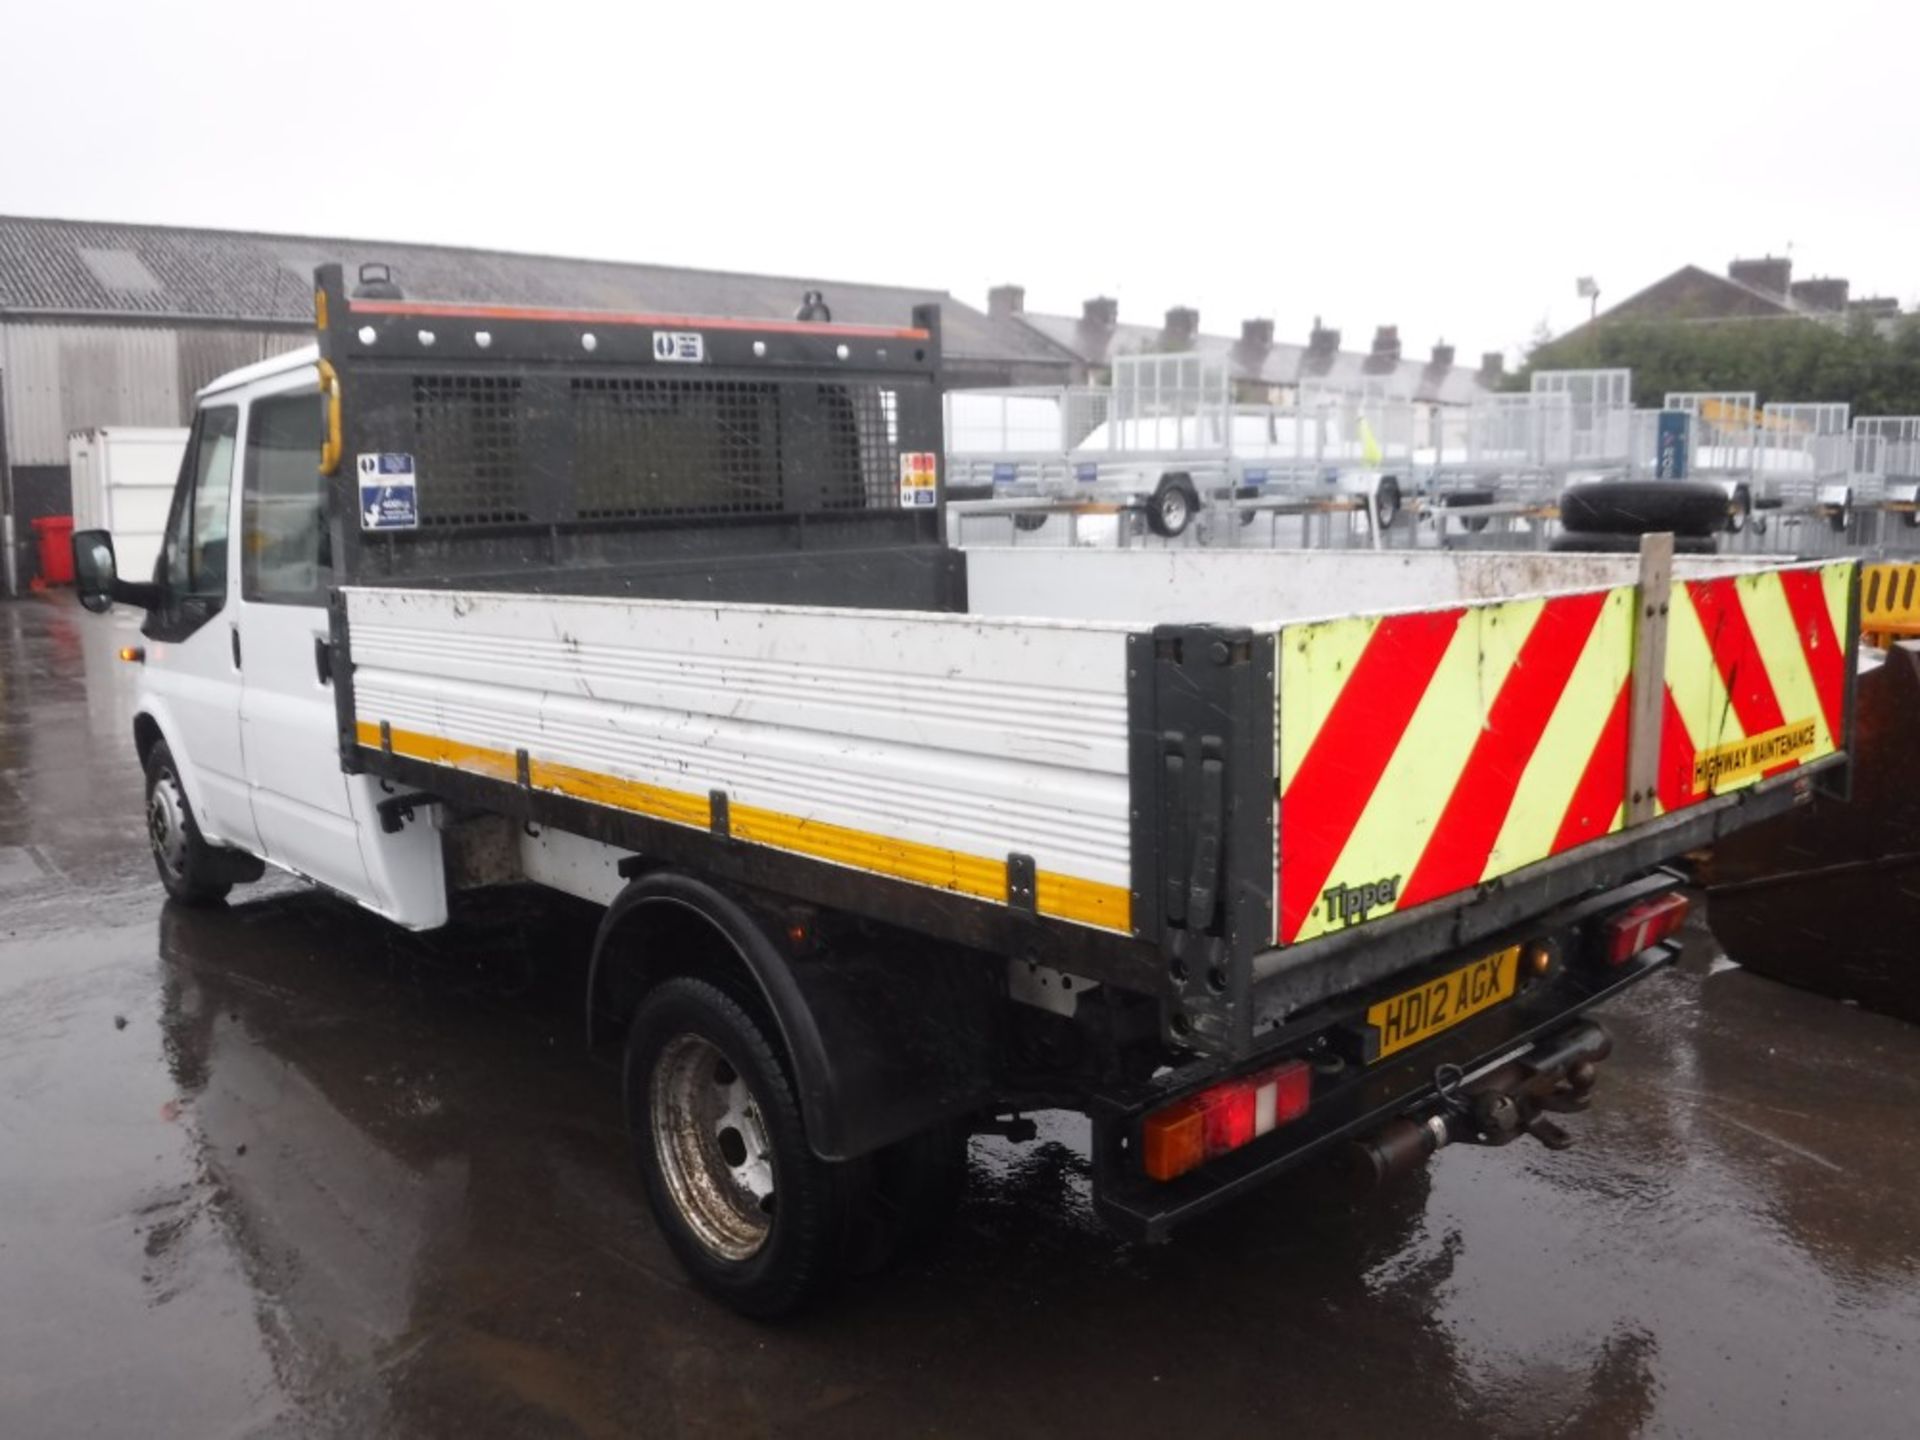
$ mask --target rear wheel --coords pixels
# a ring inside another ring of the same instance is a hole
[[[154,745],[146,760],[146,814],[149,842],[163,887],[174,900],[187,905],[210,905],[223,899],[235,883],[214,848],[205,841],[196,822],[168,746],[162,741]]]
[[[1048,513],[1016,512],[1013,518],[1016,530],[1025,533],[1036,532],[1045,526],[1049,517]]]
[[[1177,537],[1188,528],[1199,508],[1197,493],[1186,475],[1170,475],[1161,480],[1146,508],[1149,527],[1157,534],[1169,538]]]
[[[706,981],[681,977],[662,982],[642,1001],[630,1028],[624,1068],[628,1121],[651,1208],[676,1256],[698,1285],[740,1312],[770,1318],[799,1308],[872,1245],[861,1243],[871,1204],[867,1162],[828,1163],[811,1153],[798,1100],[771,1029],[730,995]]]

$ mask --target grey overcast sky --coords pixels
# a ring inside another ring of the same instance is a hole
[[[1030,308],[1072,312],[1093,293],[1116,294],[1124,317],[1155,321],[1170,304],[1197,305],[1209,331],[1272,315],[1282,338],[1302,339],[1317,314],[1359,346],[1390,321],[1415,353],[1443,337],[1468,354],[1523,348],[1540,323],[1561,330],[1583,316],[1575,276],[1596,275],[1607,305],[1688,261],[1718,270],[1737,254],[1791,253],[1797,275],[1845,274],[1858,294],[1920,295],[1920,131],[1912,97],[1920,8],[1909,4],[1533,3],[997,4],[968,0],[883,4],[483,4],[6,3],[0,28],[0,212],[336,234],[928,285],[981,305],[990,284],[1024,283]]]

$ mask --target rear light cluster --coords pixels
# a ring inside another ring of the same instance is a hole
[[[1684,894],[1675,891],[1638,903],[1609,920],[1605,929],[1608,946],[1607,957],[1610,965],[1622,965],[1653,945],[1674,935],[1682,928],[1689,914],[1690,902]]]
[[[1144,1173],[1154,1180],[1172,1180],[1209,1160],[1243,1146],[1306,1113],[1310,1097],[1312,1068],[1303,1061],[1292,1060],[1217,1084],[1148,1115],[1141,1126]]]

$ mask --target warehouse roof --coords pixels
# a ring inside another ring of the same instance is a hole
[[[409,298],[790,319],[807,289],[822,291],[836,321],[901,324],[914,304],[938,303],[942,308],[944,350],[950,359],[1003,364],[1067,364],[1067,357],[1025,326],[997,321],[937,290],[799,277],[768,276],[395,242],[0,216],[0,314],[303,326],[312,323],[311,272],[320,263],[340,261],[351,279],[363,261],[387,262]]]

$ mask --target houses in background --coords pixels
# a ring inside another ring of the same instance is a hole
[[[1425,357],[1406,354],[1396,325],[1378,326],[1368,351],[1343,350],[1341,331],[1315,322],[1304,345],[1277,339],[1271,319],[1243,320],[1237,337],[1203,333],[1198,312],[1185,306],[1167,310],[1159,325],[1122,320],[1116,300],[1106,296],[1086,300],[1078,317],[1027,311],[1022,286],[1004,285],[989,291],[988,316],[995,321],[1017,323],[1045,339],[1071,360],[1073,384],[1104,383],[1115,357],[1129,354],[1191,352],[1225,359],[1240,399],[1252,403],[1288,403],[1304,383],[1355,391],[1377,390],[1430,405],[1465,406],[1504,379],[1504,356],[1496,351],[1483,355],[1478,367],[1459,363],[1454,346],[1439,342]]]

